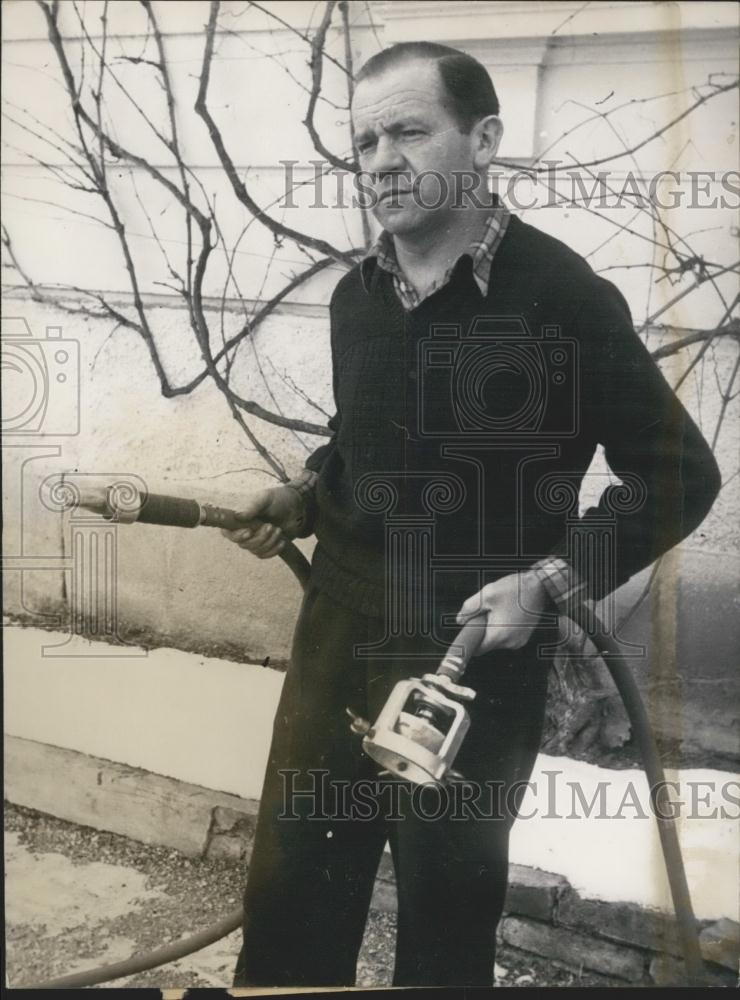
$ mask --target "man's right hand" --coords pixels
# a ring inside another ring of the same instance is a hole
[[[301,499],[294,489],[287,487],[276,487],[255,493],[250,499],[244,509],[236,513],[237,520],[244,522],[245,527],[232,530],[222,530],[222,534],[240,547],[248,550],[261,559],[272,558],[278,554],[290,538],[295,537],[290,530],[297,522],[300,517]]]

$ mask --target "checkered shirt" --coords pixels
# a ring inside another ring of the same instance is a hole
[[[415,309],[421,302],[448,282],[458,261],[450,267],[441,278],[432,285],[424,296],[420,295],[404,275],[398,263],[392,237],[385,229],[362,260],[362,275],[366,288],[369,275],[369,269],[374,264],[393,275],[394,288],[405,310]],[[472,260],[474,277],[483,294],[487,293],[493,259],[507,228],[510,216],[508,209],[499,201],[492,209],[486,220],[484,229],[480,239],[472,240],[466,253]]]

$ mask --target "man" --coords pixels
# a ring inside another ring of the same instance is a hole
[[[287,538],[315,533],[318,540],[276,721],[245,898],[244,940],[235,985],[352,985],[377,863],[388,838],[399,888],[395,985],[492,985],[496,930],[506,891],[509,832],[539,748],[546,694],[548,656],[557,635],[557,614],[575,600],[599,599],[692,531],[706,515],[719,488],[718,468],[707,445],[636,336],[624,298],[566,246],[512,217],[501,202],[487,194],[486,176],[502,137],[498,101],[488,73],[473,58],[443,46],[408,42],[370,58],[359,74],[351,110],[356,143],[382,235],[363,261],[340,281],[330,303],[335,415],[329,423],[333,437],[310,457],[296,482],[257,494],[242,512],[245,521],[265,521],[228,536],[263,559],[276,555]],[[471,727],[455,764],[472,789],[496,782],[508,807],[496,816],[443,814],[431,822],[422,798],[382,799],[393,782],[380,776],[349,729],[346,708],[374,720],[397,679],[433,670],[460,623],[480,622],[481,642],[464,678],[477,693],[470,705]],[[622,486],[578,518],[577,489],[599,443]],[[330,806],[337,787],[352,787],[363,779],[373,780],[383,807],[346,822]],[[426,556],[405,557],[423,536]]]

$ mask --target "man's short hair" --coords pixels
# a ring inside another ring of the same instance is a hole
[[[367,78],[377,76],[389,69],[415,59],[424,59],[436,63],[448,101],[449,108],[462,132],[469,132],[478,121],[490,115],[498,115],[500,106],[491,78],[483,65],[473,57],[457,49],[437,43],[420,41],[398,43],[377,53],[365,62],[355,78],[357,83]]]

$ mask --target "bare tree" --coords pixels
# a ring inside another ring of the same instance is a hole
[[[172,78],[166,38],[151,0],[139,0],[147,29],[144,40],[116,40],[123,54],[112,53],[108,2],[93,33],[78,0],[68,0],[79,22],[80,55],[72,59],[70,41],[61,34],[59,0],[36,0],[65,89],[73,128],[68,136],[55,123],[40,120],[16,102],[5,100],[5,117],[49,156],[25,150],[25,156],[70,191],[88,198],[92,207],[87,215],[114,237],[131,287],[130,307],[117,305],[105,294],[82,287],[50,288],[16,252],[11,233],[2,228],[2,242],[13,283],[25,286],[32,297],[71,312],[110,321],[114,332],[123,326],[143,339],[163,395],[169,399],[190,393],[208,379],[220,391],[241,431],[261,458],[266,473],[286,480],[285,458],[270,451],[259,439],[260,426],[267,423],[309,436],[327,436],[325,414],[305,387],[286,380],[297,399],[317,413],[316,421],[302,419],[246,397],[234,383],[234,361],[259,328],[287,298],[327,268],[350,269],[371,239],[366,217],[362,216],[363,245],[353,246],[349,237],[340,244],[288,226],[273,204],[260,204],[244,171],[235,163],[231,139],[221,128],[211,100],[211,78],[220,39],[236,36],[249,43],[238,29],[239,16],[257,11],[305,51],[305,72],[298,77],[277,54],[271,53],[305,99],[302,124],[326,174],[339,171],[351,177],[359,170],[348,121],[353,82],[351,22],[348,3],[326,0],[314,28],[306,32],[285,21],[278,6],[247,3],[242,12],[222,11],[217,0],[211,2],[192,112],[202,123],[228,183],[232,204],[215,204],[186,155],[178,126],[182,109]],[[600,209],[584,189],[580,197],[561,193],[559,181],[570,172],[603,183],[613,195],[615,186],[601,179],[601,167],[632,165],[641,176],[637,156],[684,123],[704,114],[711,102],[738,87],[738,80],[712,77],[686,95],[686,106],[637,142],[626,143],[614,121],[625,105],[611,102],[608,107],[580,105],[582,118],[531,162],[498,161],[499,169],[525,173],[551,193],[551,204],[564,204],[597,217],[613,231],[593,252],[628,234],[635,248],[629,267],[645,269],[651,289],[672,288],[668,299],[641,318],[637,330],[653,346],[652,354],[660,363],[680,355],[685,361],[675,389],[712,365],[718,402],[714,426],[704,429],[714,448],[736,395],[740,360],[740,321],[735,314],[739,296],[726,294],[721,278],[740,273],[740,261],[711,260],[698,251],[690,235],[676,232],[655,199],[637,189],[627,223]],[[175,385],[167,374],[147,303],[126,217],[132,194],[144,216],[161,261],[160,287],[178,296],[186,308],[189,332],[202,360],[202,370],[187,382]],[[251,304],[242,293],[234,261],[238,244],[252,224],[269,232],[276,252],[291,245],[306,263],[279,290]],[[180,215],[184,239],[176,254],[168,247],[136,183],[143,175]],[[713,290],[714,308],[704,329],[680,329],[659,323],[669,309],[708,286]],[[568,153],[555,172],[547,158],[553,149],[578,148],[579,133],[599,121],[614,136],[615,150],[590,160]],[[118,70],[122,64],[138,66],[156,82],[163,98],[157,112],[137,98]],[[319,108],[330,107],[347,119],[347,150],[341,153],[328,147],[317,124]],[[573,684],[563,680],[572,719],[568,737],[571,748],[592,741],[593,715],[572,699]],[[136,151],[130,137],[142,124],[166,156],[171,169],[162,170]],[[209,309],[204,288],[216,265],[226,270],[220,311]],[[346,80],[346,97],[339,106],[322,90],[327,66]],[[250,218],[237,240],[229,242],[223,222],[237,204]],[[241,328],[227,337],[222,316],[227,303],[244,313]],[[124,101],[129,113],[112,122],[108,110],[110,95]],[[736,355],[728,367],[718,362],[717,345],[732,345]],[[654,95],[636,102],[648,106],[667,95]],[[601,726],[620,727],[606,712]],[[735,468],[724,470],[726,483],[739,475]],[[372,5],[364,4],[361,13],[372,22]],[[341,55],[334,55],[328,39],[341,45]],[[592,686],[591,699],[604,697],[602,689]],[[269,387],[268,375],[260,366],[259,373]]]

